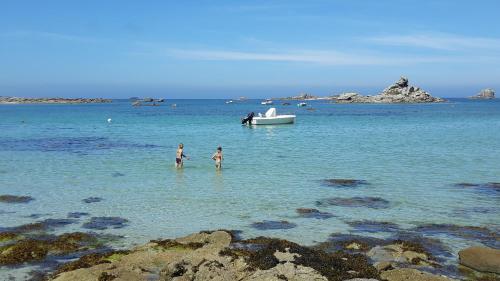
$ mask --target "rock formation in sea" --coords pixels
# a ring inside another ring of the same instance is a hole
[[[293,96],[282,98],[280,99],[285,100],[313,100],[320,99],[319,97],[306,93],[302,93],[297,96]]]
[[[0,96],[0,104],[32,104],[36,103],[59,104],[71,104],[94,103],[109,103],[113,101],[111,99],[95,98],[36,98],[14,97],[10,97]]]
[[[409,85],[408,79],[405,77],[401,77],[397,82],[386,88],[380,94],[373,96],[364,96],[357,93],[346,93],[339,95],[336,99],[336,103],[426,103],[443,102],[444,100],[440,98],[431,96],[429,93],[415,86]]]
[[[488,88],[480,91],[477,95],[470,97],[472,99],[494,99],[495,97],[495,92],[493,89],[489,88]]]

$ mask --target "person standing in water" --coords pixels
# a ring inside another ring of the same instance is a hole
[[[178,146],[178,148],[176,154],[176,168],[182,168],[183,164],[183,158],[189,159],[190,158],[183,153],[183,149],[184,147],[182,143],[181,142]]]
[[[215,161],[215,165],[216,169],[221,169],[222,167],[223,154],[222,153],[222,147],[219,146],[216,151],[212,157],[212,159]]]

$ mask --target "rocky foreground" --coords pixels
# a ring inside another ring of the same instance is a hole
[[[13,97],[0,97],[0,104],[36,104],[40,103],[47,104],[73,104],[94,103],[109,103],[113,101],[111,99],[95,98],[35,98]]]
[[[156,240],[128,251],[110,252],[106,254],[91,254],[62,266],[49,278],[59,281],[82,280],[178,280],[293,280],[329,280],[374,281],[378,280],[397,281],[409,280],[418,281],[448,281],[454,279],[425,272],[441,266],[421,246],[405,241],[396,241],[392,244],[363,250],[363,243],[352,241],[344,244],[345,250],[328,253],[319,248],[304,247],[289,241],[262,237],[245,240],[240,240],[228,231],[203,232],[174,240]],[[468,266],[478,267],[489,274],[467,280],[497,280],[500,272],[500,251],[486,248],[475,247],[479,249],[469,249],[461,258],[466,259]],[[363,253],[349,253],[348,250],[360,251]]]
[[[401,77],[400,80],[383,90],[383,92],[377,95],[371,96],[364,96],[357,93],[344,93],[336,98],[336,103],[430,103],[443,102],[444,99],[432,96],[427,92],[418,87],[409,85],[408,79],[405,77]]]

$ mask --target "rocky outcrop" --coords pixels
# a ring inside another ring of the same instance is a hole
[[[480,91],[477,95],[470,97],[472,99],[494,99],[495,97],[495,92],[493,89],[489,88],[488,88]]]
[[[500,274],[500,250],[486,247],[469,247],[459,252],[459,260],[460,264],[475,270],[482,272],[488,272],[493,273]]]
[[[33,104],[37,103],[52,104],[72,104],[93,103],[109,103],[113,101],[111,99],[95,98],[35,98],[13,97],[0,97],[0,104]]]
[[[425,91],[417,87],[409,85],[407,77],[401,77],[400,80],[383,90],[383,92],[374,96],[364,96],[357,93],[346,93],[339,95],[336,99],[336,103],[426,103],[443,102],[444,100],[440,98],[434,97]]]
[[[330,254],[317,250],[310,249],[285,240],[273,239],[263,237],[240,241],[236,241],[230,232],[222,231],[204,232],[173,240],[157,240],[136,248],[129,252],[122,252],[111,255],[90,255],[65,265],[52,276],[53,280],[61,281],[70,280],[172,280],[240,280],[245,281],[256,280],[310,280],[323,281],[332,280],[336,281],[349,280],[378,280],[378,273],[372,266],[368,264],[366,258],[360,256],[336,253]]]

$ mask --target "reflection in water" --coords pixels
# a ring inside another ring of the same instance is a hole
[[[215,175],[213,178],[213,185],[215,189],[215,190],[220,191],[224,190],[224,180],[223,176],[222,169],[216,169],[215,171]]]
[[[185,181],[184,169],[182,168],[178,168],[174,167],[174,168],[176,171],[176,188],[180,187],[184,188],[186,186]]]

